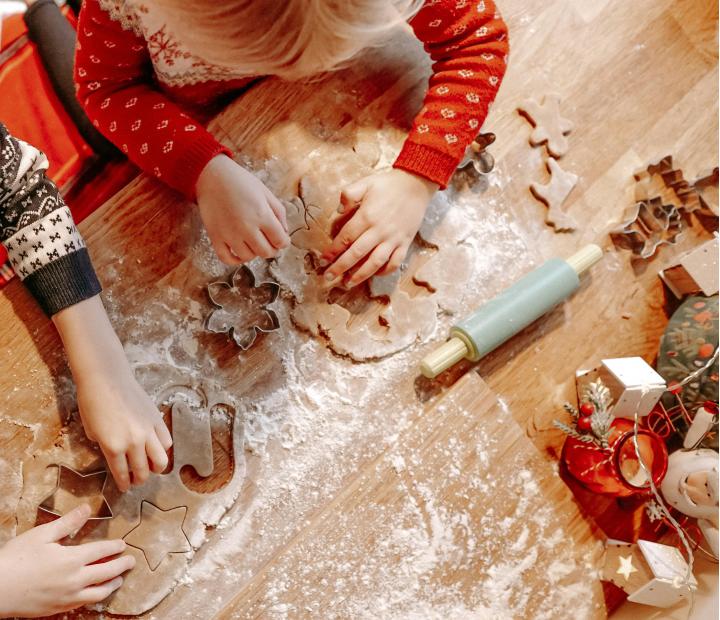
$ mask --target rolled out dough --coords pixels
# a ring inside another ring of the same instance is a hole
[[[456,286],[462,286],[472,270],[472,250],[460,244],[462,235],[467,235],[467,223],[447,216],[450,210],[446,199],[441,195],[432,201],[424,228],[428,238],[421,246],[431,245],[430,257],[415,263],[405,274],[371,279],[369,285],[344,294],[329,290],[321,276],[318,257],[331,240],[342,188],[374,171],[390,166],[403,142],[404,135],[397,127],[359,128],[351,140],[344,142],[325,142],[295,124],[289,123],[272,130],[265,143],[267,184],[287,205],[292,244],[270,267],[273,275],[293,296],[292,319],[298,327],[324,339],[333,351],[359,361],[386,357],[430,336],[435,330],[438,310],[444,309],[439,291],[449,299],[457,292],[448,286],[451,265]]]

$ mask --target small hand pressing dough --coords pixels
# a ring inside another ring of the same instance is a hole
[[[352,143],[324,142],[292,123],[277,129],[267,138],[266,146],[268,185],[286,204],[291,243],[271,267],[272,274],[293,296],[292,318],[295,324],[316,336],[324,338],[333,351],[360,361],[385,357],[403,349],[431,334],[436,325],[437,302],[426,290],[409,282],[409,289],[397,285],[386,295],[373,296],[372,287],[359,287],[346,295],[363,307],[361,311],[353,312],[336,300],[343,295],[325,282],[319,254],[331,243],[338,221],[341,190],[349,184],[371,173],[381,160],[380,143],[391,144],[396,153],[402,145],[403,134],[395,128],[359,129]],[[395,157],[387,156],[388,165]]]

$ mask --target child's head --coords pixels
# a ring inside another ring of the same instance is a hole
[[[249,75],[279,75],[291,80],[335,68],[365,48],[379,42],[390,30],[409,18],[422,5],[422,0],[153,0],[154,4],[164,8],[169,29],[190,51],[209,62]]]

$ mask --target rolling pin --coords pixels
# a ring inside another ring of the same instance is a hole
[[[581,286],[579,276],[602,258],[602,251],[597,245],[589,244],[567,259],[553,258],[523,277],[510,287],[482,306],[470,316],[451,328],[449,340],[424,358],[421,362],[421,371],[424,376],[433,378],[462,359],[477,361],[567,298]]]

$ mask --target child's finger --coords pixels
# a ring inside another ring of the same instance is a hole
[[[322,253],[323,258],[330,262],[343,252],[347,250],[369,227],[362,217],[361,219],[357,211],[351,219],[347,221],[337,234],[329,248]]]
[[[126,543],[121,539],[109,540],[96,541],[87,543],[73,547],[84,564],[91,564],[103,559],[117,555],[123,552],[126,548]]]
[[[262,232],[273,247],[277,249],[281,249],[285,247],[290,243],[290,239],[286,231],[282,228],[281,224],[277,219],[273,218],[273,220],[267,221],[262,227]]]
[[[367,179],[362,179],[345,187],[342,191],[340,197],[341,204],[338,210],[339,213],[343,213],[348,208],[352,208],[362,201],[368,190],[368,184]]]
[[[172,437],[170,432],[164,422],[165,421],[160,420],[155,426],[155,431],[162,446],[165,451],[167,451],[172,447],[173,443]]]
[[[123,577],[117,577],[101,585],[98,585],[86,588],[79,593],[78,600],[78,605],[84,605],[97,603],[102,601],[111,595],[115,591],[123,585]]]
[[[408,248],[409,246],[405,245],[398,248],[393,252],[386,264],[378,273],[379,276],[387,275],[396,271],[401,264],[407,254]]]
[[[130,449],[128,453],[128,458],[132,474],[132,482],[136,485],[141,485],[145,483],[150,475],[147,456],[145,449],[145,445],[144,445],[135,446]]]
[[[102,584],[121,575],[135,566],[135,558],[131,555],[125,555],[109,561],[87,566],[82,570],[82,579],[85,586],[92,586],[98,584]]]
[[[163,448],[156,434],[154,432],[148,439],[146,443],[146,451],[151,463],[150,469],[155,473],[160,473],[164,471],[168,463],[168,457],[166,452]]]
[[[285,232],[288,233],[289,231],[287,220],[287,215],[285,207],[280,200],[270,193],[269,202],[270,205],[277,218],[280,222]]]
[[[249,241],[250,246],[257,256],[268,259],[274,257],[277,252],[272,246],[262,231],[258,230]]]
[[[118,488],[121,492],[125,492],[129,488],[130,484],[126,454],[124,452],[120,454],[110,456],[106,454],[107,463],[113,477]]]
[[[230,252],[236,260],[236,264],[240,264],[248,262],[252,260],[255,256],[255,255],[249,246],[243,241],[238,241],[234,246],[230,248]]]
[[[218,257],[224,264],[232,266],[241,264],[243,261],[239,257],[232,253],[227,244],[223,243],[219,243],[217,244],[213,242],[212,244],[215,251]]]
[[[328,269],[324,275],[329,282],[344,273],[368,255],[374,249],[378,242],[377,233],[372,230],[367,230],[352,244],[350,248],[343,253]]]
[[[391,242],[384,242],[377,246],[369,257],[349,279],[348,284],[352,287],[356,286],[372,276],[387,263],[395,247]]]
[[[91,509],[86,503],[74,509],[65,515],[51,522],[38,526],[34,529],[46,542],[57,542],[67,537],[75,534],[88,520],[91,514]]]

